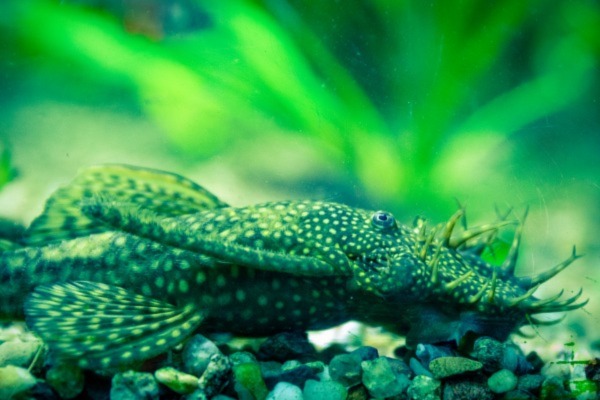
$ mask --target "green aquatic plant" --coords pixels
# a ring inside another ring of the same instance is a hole
[[[445,199],[468,192],[469,198],[502,200],[503,192],[490,188],[482,193],[470,189],[491,180],[510,186],[513,176],[501,166],[516,158],[521,141],[514,136],[533,124],[578,106],[585,107],[590,85],[597,84],[600,12],[596,4],[583,1],[540,2],[511,0],[492,5],[474,1],[435,2],[395,1],[356,2],[342,7],[336,2],[321,2],[318,7],[302,1],[273,1],[181,2],[181,12],[190,23],[180,30],[165,26],[168,7],[158,0],[152,0],[163,13],[146,22],[147,9],[115,11],[115,2],[104,1],[104,10],[80,6],[77,1],[10,0],[0,20],[0,28],[24,47],[18,50],[26,57],[31,53],[43,55],[46,64],[39,67],[55,75],[67,74],[87,83],[90,92],[98,92],[107,86],[122,89],[181,152],[203,160],[249,137],[267,141],[274,136],[286,137],[284,144],[305,139],[335,168],[356,178],[369,194],[390,204],[426,202],[439,212],[450,212]],[[518,166],[524,182],[528,179],[529,162]],[[567,142],[574,151],[586,148]],[[525,197],[532,192],[524,185]],[[542,141],[546,134],[536,133]]]

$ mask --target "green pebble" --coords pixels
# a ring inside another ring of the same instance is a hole
[[[481,337],[476,340],[474,344],[472,356],[483,364],[483,369],[490,372],[500,370],[503,359],[505,346],[500,342],[489,337]]]
[[[303,394],[304,400],[345,400],[347,397],[347,390],[341,383],[333,381],[325,381],[307,380],[304,387]]]
[[[441,391],[441,382],[425,375],[417,375],[413,380],[408,388],[407,393],[410,399],[417,400],[439,400]]]
[[[507,392],[503,395],[502,400],[532,400],[536,398],[530,392],[519,389],[517,389]]]
[[[483,363],[462,357],[440,357],[433,360],[429,363],[429,368],[435,379],[442,379],[467,372],[476,371],[482,369]]]
[[[544,376],[536,374],[526,374],[528,375],[523,375],[518,378],[518,388],[522,390],[531,392],[536,391],[540,388],[545,378]]]
[[[569,387],[572,395],[578,400],[592,400],[597,399],[599,392],[596,382],[591,380],[583,379],[577,380],[571,380],[569,383]]]
[[[570,395],[564,386],[564,381],[560,377],[554,376],[548,376],[542,384],[540,392],[540,400],[561,400],[566,398]]]
[[[312,361],[314,362],[309,362],[305,364],[303,365],[305,365],[311,369],[314,373],[320,373],[324,371],[325,369],[325,365],[323,362],[319,361]]]
[[[71,399],[82,393],[84,386],[84,376],[82,371],[78,366],[74,364],[60,363],[50,368],[46,374],[46,381],[59,395],[62,399]]]
[[[499,394],[507,392],[512,390],[516,388],[518,380],[516,376],[509,370],[503,369],[498,371],[489,377],[488,382],[488,386],[492,392]]]
[[[233,365],[234,382],[235,380],[234,387],[238,395],[241,400],[264,400],[269,392],[261,374],[260,365],[256,362],[246,362]]]
[[[113,377],[111,386],[110,395],[110,400],[159,400],[159,388],[154,376],[150,373],[129,371],[117,374]]]
[[[27,370],[23,368],[10,365],[0,369],[0,399],[9,399],[16,395],[24,392],[33,387],[36,383],[35,377]]]
[[[10,365],[28,368],[36,354],[40,350],[40,346],[44,346],[40,340],[35,340],[23,342],[19,340],[14,340],[0,344],[0,367]]]
[[[229,358],[233,365],[235,365],[245,363],[253,363],[257,362],[256,357],[251,353],[244,351],[240,351],[234,353],[229,356]]]
[[[379,398],[395,396],[403,392],[409,386],[410,382],[407,375],[401,374],[395,374],[393,368],[389,361],[386,357],[379,357],[370,361],[363,361],[361,365],[363,372],[362,377],[362,381],[371,396]]]
[[[351,386],[360,382],[361,382],[362,372],[361,364],[362,360],[358,354],[341,354],[334,357],[329,364],[329,373],[332,379],[341,383],[347,386]]]
[[[179,371],[171,367],[165,367],[157,370],[154,374],[157,381],[168,387],[177,393],[182,394],[188,394],[194,392],[198,387],[198,377]]]

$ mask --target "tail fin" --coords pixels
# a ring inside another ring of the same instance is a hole
[[[55,241],[111,230],[111,228],[83,214],[81,210],[82,201],[94,196],[108,196],[114,201],[132,205],[166,216],[174,216],[192,213],[202,210],[227,206],[226,204],[200,186],[189,180],[178,175],[151,169],[122,165],[101,165],[85,169],[68,185],[56,191],[48,200],[43,213],[35,219],[25,233],[24,240],[25,245],[41,245]]]

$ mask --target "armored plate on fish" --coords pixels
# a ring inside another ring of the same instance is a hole
[[[193,332],[228,332],[241,336],[264,336],[283,331],[325,329],[353,319],[380,326],[407,337],[407,344],[459,341],[467,333],[491,336],[502,340],[525,324],[545,324],[534,315],[567,311],[583,307],[588,301],[578,301],[582,292],[561,300],[562,292],[548,299],[536,299],[534,292],[578,257],[575,253],[551,269],[534,276],[514,276],[522,225],[517,227],[509,254],[501,266],[492,265],[480,257],[492,234],[507,223],[501,222],[469,229],[455,228],[464,213],[461,208],[447,223],[430,228],[421,218],[412,226],[401,225],[390,212],[364,210],[337,203],[318,201],[280,201],[241,207],[231,207],[192,181],[171,173],[122,165],[105,165],[86,169],[71,183],[50,197],[43,212],[13,245],[2,246],[0,257],[0,317],[26,319],[28,326],[44,340],[58,357],[76,360],[84,368],[104,368],[125,365],[159,355],[185,340]]]

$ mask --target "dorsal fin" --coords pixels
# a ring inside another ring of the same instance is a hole
[[[104,231],[112,229],[100,222],[91,219],[81,212],[81,204],[89,198],[96,196],[106,196],[116,201],[152,211],[166,217],[192,213],[202,210],[227,206],[226,204],[197,184],[176,174],[145,168],[122,165],[100,165],[85,169],[68,185],[59,189],[48,199],[43,213],[34,220],[26,232],[23,240],[25,245],[39,245],[58,240],[66,239]]]
[[[192,304],[180,307],[128,291],[118,287],[92,282],[78,281],[74,282],[39,286],[29,297],[25,306],[27,324],[35,332],[41,336],[44,341],[59,358],[76,360],[83,368],[106,368],[132,364],[162,354],[182,341],[195,330],[206,316]]]

